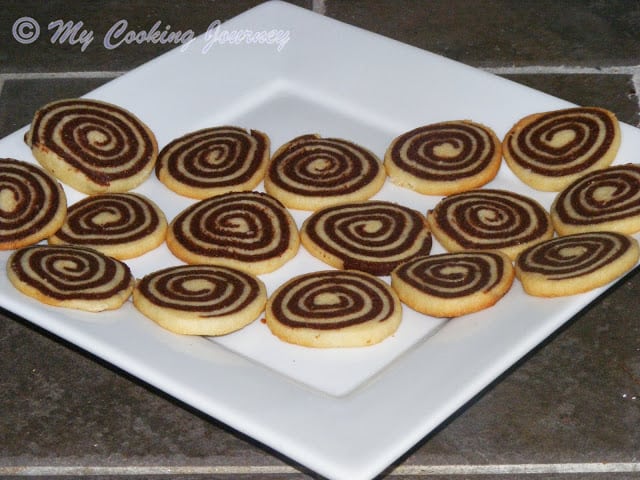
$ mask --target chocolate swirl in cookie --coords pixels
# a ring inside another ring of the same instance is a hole
[[[67,210],[66,197],[59,183],[39,167],[26,162],[3,157],[0,161],[0,250],[14,249],[36,243],[52,235],[63,223]]]
[[[518,257],[515,264],[516,274],[520,280],[524,289],[528,294],[545,297],[555,297],[585,292],[605,285],[632,269],[637,263],[640,253],[638,242],[633,238],[619,232],[589,232],[558,237],[533,246],[522,252]]]
[[[218,265],[183,265],[163,269],[146,275],[137,284],[133,294],[133,302],[137,309],[163,327],[176,333],[196,335],[221,335],[233,332],[253,322],[263,310],[267,299],[264,284],[254,276],[235,269]]]
[[[427,294],[444,298],[456,298],[468,296],[480,292],[491,290],[501,281],[505,274],[505,263],[503,255],[493,252],[457,252],[417,258],[400,265],[393,273],[396,278]]]
[[[542,206],[532,199],[509,191],[490,189],[479,189],[449,196],[442,199],[428,215],[427,219],[433,233],[448,251],[475,250],[501,250],[512,258],[528,245],[550,238],[554,232],[549,217]]]
[[[501,162],[501,144],[494,132],[486,126],[469,121],[449,121],[418,127],[399,136],[392,141],[385,156],[385,166],[392,180],[399,185],[408,187],[421,193],[435,195],[445,195],[480,187],[495,177]]]
[[[506,162],[521,179],[535,188],[550,191],[558,191],[584,173],[610,165],[619,147],[620,141],[619,125],[614,115],[607,110],[591,107],[577,107],[531,115],[518,122],[505,137],[503,147]]]
[[[157,306],[178,311],[193,312],[204,318],[216,316],[230,315],[241,311],[258,298],[262,291],[258,279],[242,271],[218,265],[182,265],[184,266],[171,267],[151,273],[140,280],[137,286],[138,293]]]
[[[156,174],[160,180],[171,189],[182,195],[200,199],[232,191],[248,191],[257,186],[264,176],[270,153],[270,142],[267,135],[257,130],[246,130],[230,125],[199,130],[185,135],[172,141],[160,151],[156,168]]]
[[[400,263],[418,255],[425,255],[429,253],[432,245],[431,236],[426,226],[426,219],[417,211],[390,202],[378,201],[368,201],[328,207],[313,214],[305,221],[301,233],[302,242],[312,254],[333,266],[339,268],[360,270],[377,275],[387,275]]]
[[[36,245],[17,250],[10,258],[7,267],[10,280],[19,290],[47,304],[93,311],[117,308],[128,298],[133,288],[134,280],[129,268],[126,264],[88,248],[69,246],[54,246]]]
[[[392,285],[403,302],[421,313],[438,317],[453,317],[475,312],[492,306],[508,292],[513,282],[514,270],[510,259],[504,254],[496,251],[488,252],[473,251],[443,254],[412,259],[396,268],[392,273]]]
[[[551,218],[556,229],[561,235],[590,231],[611,230],[629,234],[640,231],[640,165],[634,164],[625,164],[589,173],[575,181],[558,194],[551,207]]]
[[[332,138],[322,138],[317,135],[305,135],[296,138],[283,146],[275,153],[268,168],[265,183],[266,191],[281,200],[287,207],[308,210],[313,210],[338,203],[349,201],[366,200],[381,188],[385,178],[385,174],[381,164],[374,154],[368,150],[347,140]]]
[[[50,103],[36,112],[30,129],[25,136],[25,141],[31,148],[39,162],[56,176],[78,190],[85,193],[122,192],[138,186],[152,172],[157,156],[157,144],[154,136],[147,126],[131,113],[116,105],[89,99],[67,99]]]
[[[267,194],[255,192],[232,192],[197,202],[180,213],[171,223],[167,237],[167,243],[172,252],[179,258],[189,263],[218,263],[246,270],[252,273],[266,273],[274,270],[294,256],[299,246],[299,235],[295,224],[291,216],[280,202]]]
[[[555,238],[531,247],[519,255],[515,266],[523,272],[539,273],[553,280],[576,278],[593,272],[606,266],[615,261],[632,247],[632,239],[625,235],[613,232],[590,232],[588,233],[571,235]]]
[[[352,347],[367,346],[380,342],[395,332],[400,324],[402,316],[402,306],[397,296],[390,286],[376,277],[366,273],[352,270],[313,271],[290,280],[277,289],[268,300],[266,310],[266,323],[273,334],[287,342],[305,346],[322,348],[335,347]]]
[[[90,247],[119,259],[124,259],[136,257],[160,245],[164,240],[167,228],[167,223],[163,213],[154,203],[140,194],[128,193],[115,193],[89,196],[70,206],[65,223],[48,241],[52,244],[68,244]]]
[[[319,271],[299,276],[286,283],[270,299],[270,312],[278,322],[290,327],[299,328],[311,328],[323,330],[331,330],[369,323],[385,322],[396,312],[397,306],[393,294],[382,280],[357,271]]]

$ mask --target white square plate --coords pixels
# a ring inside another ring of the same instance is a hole
[[[445,321],[423,316],[405,307],[400,331],[379,345],[361,349],[314,350],[288,345],[276,339],[261,321],[223,338],[184,337],[168,333],[138,313],[130,302],[116,312],[93,314],[49,307],[17,294],[3,274],[0,278],[0,302],[5,308],[102,358],[327,477],[355,480],[370,478],[378,474],[521,357],[606,289],[560,299],[542,300],[525,295],[518,282],[498,305],[479,313]],[[425,123],[466,118],[486,124],[502,137],[516,120],[530,113],[570,106],[567,102],[455,62],[312,13],[286,3],[265,3],[219,26],[216,38],[207,33],[90,93],[89,97],[110,101],[131,110],[153,128],[161,147],[177,136],[209,125],[232,124],[266,131],[275,147],[302,133],[314,133],[353,140],[382,156],[389,142],[398,134]],[[262,276],[270,292],[290,277],[309,270],[328,268],[302,249],[296,258],[274,273]],[[136,190],[156,200],[170,219],[192,202],[169,191],[153,177]],[[419,195],[387,183],[375,198],[393,200],[426,213],[440,198]],[[289,36],[286,44],[222,43],[222,35],[245,30],[260,31],[280,30]],[[137,276],[178,262],[164,246],[128,263]],[[549,208],[554,195],[534,191],[517,180],[504,166],[489,187],[515,190],[533,197]],[[0,141],[0,156],[34,161],[22,138],[27,127]],[[640,131],[623,124],[623,141],[616,163],[633,162],[640,147]],[[78,192],[67,189],[70,204],[82,197]],[[0,266],[4,272],[9,252],[1,252]],[[293,211],[299,225],[308,214]],[[443,250],[436,243],[434,253]]]

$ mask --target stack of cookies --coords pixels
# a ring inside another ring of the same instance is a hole
[[[0,158],[0,250],[14,250],[6,269],[11,283],[21,292],[46,304],[95,312],[120,308],[129,298],[140,312],[167,330],[186,335],[223,335],[239,330],[264,314],[269,331],[284,341],[310,347],[352,347],[373,345],[391,336],[401,323],[403,306],[434,317],[457,317],[491,307],[508,293],[517,278],[526,293],[542,297],[572,295],[606,285],[634,267],[640,255],[638,243],[631,235],[640,231],[640,164],[611,165],[620,145],[620,128],[614,115],[602,108],[578,107],[530,115],[517,121],[501,141],[490,127],[470,120],[450,120],[419,126],[391,140],[381,162],[374,152],[348,140],[309,134],[291,139],[272,154],[268,134],[233,126],[215,126],[182,135],[159,150],[153,131],[132,113],[116,105],[90,99],[64,99],[38,109],[25,139],[39,165],[20,160]],[[153,174],[169,190],[194,201],[169,222],[155,200],[132,191]],[[322,270],[305,272],[281,284],[269,296],[260,275],[276,271],[296,257],[301,247],[328,266]],[[504,160],[516,177],[535,190],[557,192],[550,210],[523,194],[489,187]],[[126,261],[148,253],[165,243],[181,265],[157,270],[136,281]],[[372,199],[387,181],[438,200],[433,208],[419,210],[394,202]],[[88,196],[68,206],[62,183]],[[307,212],[299,229],[289,210]],[[431,253],[435,241],[446,253]]]

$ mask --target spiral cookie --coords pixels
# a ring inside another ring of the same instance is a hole
[[[176,333],[192,335],[223,335],[240,329],[255,320],[264,309],[267,298],[265,286],[260,280],[247,273],[234,269],[217,265],[188,265],[168,268],[154,272],[142,278],[135,287],[133,294],[133,302],[137,309],[164,328]]]
[[[614,232],[589,232],[558,237],[541,243],[527,249],[518,256],[515,264],[516,274],[526,292],[532,295],[546,297],[565,296],[588,291],[607,284],[633,268],[638,260],[640,251],[636,240],[629,236]]]
[[[349,347],[366,346],[381,342],[396,331],[400,323],[402,315],[400,302],[395,293],[387,284],[378,278],[364,272],[331,270],[309,273],[294,278],[277,289],[268,300],[266,310],[266,322],[273,334],[287,342],[310,347]]]
[[[267,194],[255,192],[232,192],[200,201],[181,212],[171,223],[166,240],[169,248],[179,259],[191,264],[221,264],[255,274],[268,273],[278,268],[296,255],[299,245],[299,236],[297,228],[290,214],[280,202]]]
[[[121,107],[100,101],[85,99],[68,99],[49,103],[36,112],[30,129],[25,136],[25,141],[38,161],[49,171],[63,182],[84,193],[90,194],[127,191],[141,184],[149,175],[155,166],[158,150],[154,134],[135,116]]]
[[[512,285],[514,277],[514,271],[510,258],[500,252],[475,252],[449,253],[411,259],[396,268],[391,274],[392,286],[399,296],[400,300],[418,312],[437,317],[454,317],[478,311],[492,306],[508,292]]]
[[[26,162],[8,158],[0,158],[0,250],[6,250],[15,249],[36,243],[50,236],[61,226],[64,221],[67,210],[66,196],[60,184],[40,167]]]
[[[157,247],[164,242],[167,229],[167,222],[163,213],[156,204],[140,194],[128,193],[115,193],[90,196],[70,206],[64,224],[54,235],[49,238],[49,243],[54,245],[67,244],[94,248],[105,254],[121,260],[137,257]]]
[[[9,259],[7,269],[9,280],[21,292],[45,304],[94,312],[117,309],[131,296],[135,281],[127,265],[92,249],[82,247],[35,245],[15,251]]]
[[[619,148],[621,136],[617,119],[612,113],[602,108],[588,107],[578,107],[530,115],[520,120],[507,134],[503,142],[503,153],[506,162],[511,169],[522,181],[536,189],[546,191],[560,191],[570,183],[585,173],[610,166]]]
[[[589,173],[575,181],[557,195],[551,207],[551,219],[555,228],[560,235],[564,235],[590,231],[614,231],[630,234],[640,231],[640,166],[634,163],[611,167]]]
[[[553,228],[548,214],[541,205],[532,199],[509,191],[490,189],[479,189],[448,196],[441,200],[432,211],[428,212],[427,220],[433,234],[447,251],[452,252],[467,250],[501,250],[513,259],[517,254],[528,246],[550,238],[553,234]]]
[[[273,156],[265,178],[265,188],[267,192],[280,200],[286,207],[304,210],[315,210],[340,203],[366,200],[378,192],[384,183],[386,175],[380,162],[374,154],[367,149],[345,140],[332,138],[322,138],[318,135],[305,135],[296,138],[279,148]]]
[[[381,201],[367,201],[339,205],[325,208],[314,213],[304,223],[301,230],[301,241],[310,253],[332,266],[343,269],[353,269],[367,272],[376,275],[389,275],[398,264],[415,256],[429,254],[432,244],[431,235],[426,225],[426,219],[417,211],[393,203]]]
[[[494,178],[500,166],[502,157],[500,141],[493,131],[486,126],[469,121],[450,121],[418,127],[397,137],[392,141],[385,154],[384,165],[389,176],[394,183],[424,194],[435,195],[445,195],[465,191],[482,186]]]
[[[264,176],[270,154],[270,142],[267,134],[254,130],[245,130],[231,125],[200,130],[183,136],[173,141],[163,148],[159,154],[156,166],[156,174],[160,181],[173,191],[188,197],[202,199],[232,191],[250,191],[261,182]]]

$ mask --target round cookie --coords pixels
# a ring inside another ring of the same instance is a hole
[[[325,207],[342,203],[368,200],[382,188],[386,175],[378,158],[370,151],[347,140],[332,138],[323,138],[318,135],[303,135],[292,140],[279,148],[272,157],[265,179],[265,190],[278,199],[288,208],[314,211]]]
[[[517,122],[503,139],[503,154],[508,167],[527,185],[542,191],[559,191],[578,178],[586,173],[610,166],[620,146],[621,136],[618,122],[614,114],[605,109],[593,107],[577,107],[530,115]]]
[[[616,231],[622,233],[631,234],[640,231],[640,164],[626,164],[611,167],[589,173],[573,182],[557,195],[550,209],[551,219],[558,234],[563,235],[592,231]]]
[[[518,256],[515,264],[516,274],[528,294],[536,296],[549,297],[565,296],[585,292],[607,284],[632,269],[637,263],[640,252],[637,241],[632,237],[614,232],[589,232],[559,237],[541,243],[527,249]]]
[[[308,216],[301,229],[301,242],[311,254],[334,267],[342,269],[354,269],[377,275],[389,275],[398,264],[416,256],[429,254],[432,244],[431,235],[426,224],[426,220],[419,212],[394,203],[382,201],[367,201],[327,207]]]
[[[60,229],[47,240],[53,245],[66,244],[93,248],[105,254],[121,260],[137,257],[161,245],[164,241],[168,225],[164,214],[155,203],[140,194],[132,193],[113,193],[89,196],[68,207],[66,220]]]
[[[270,158],[270,139],[265,133],[255,130],[246,130],[232,126],[221,126],[195,131],[173,140],[160,151],[156,165],[156,174],[159,180],[178,194],[192,198],[201,199],[233,191],[249,191],[256,187],[263,179]]]
[[[33,245],[18,250],[11,255],[7,264],[8,278],[17,290],[45,304],[94,312],[118,309],[127,301],[133,291],[135,280],[128,266],[124,263],[88,248],[69,246]]]
[[[437,317],[455,317],[479,311],[492,306],[500,300],[511,288],[515,274],[511,261],[505,254],[497,251],[490,252],[465,252],[451,253],[415,258],[397,267],[391,274],[391,284],[402,302],[418,312]]]
[[[419,127],[402,134],[394,139],[387,149],[384,160],[384,166],[391,180],[396,184],[427,195],[447,195],[469,190],[483,186],[495,177],[502,161],[501,142],[493,131],[484,125],[467,120],[436,123]]]
[[[147,275],[138,282],[133,293],[133,303],[138,310],[164,328],[179,334],[216,336],[227,334],[242,328],[255,320],[264,309],[267,298],[265,286],[261,281],[252,275],[232,268],[216,265],[184,265],[160,270]]]
[[[449,252],[455,252],[469,250],[500,250],[512,259],[528,246],[553,237],[553,229],[548,213],[539,203],[532,199],[506,190],[488,189],[478,189],[472,191],[451,195],[442,199],[427,215],[427,220],[433,234],[441,245]]]
[[[278,288],[269,298],[266,308],[266,322],[272,333],[286,342],[304,346],[321,348],[369,346],[380,342],[395,332],[400,324],[402,316],[402,306],[395,292],[383,281],[372,275],[357,271],[330,270],[314,272],[295,277]]]
[[[25,134],[25,141],[40,164],[64,183],[81,192],[88,194],[125,192],[138,186],[149,176],[155,166],[158,150],[155,136],[145,124],[130,112],[118,106],[101,101],[86,99],[66,99],[49,103],[36,112],[29,131]]]
[[[0,250],[11,250],[37,243],[55,233],[64,222],[67,211],[67,202],[65,194],[60,184],[40,167],[23,161],[9,158],[0,158]]]
[[[256,192],[232,192],[197,202],[184,210],[171,222],[166,240],[168,246],[175,256],[189,264],[219,264],[242,270],[254,274],[260,274],[274,271],[296,255],[300,242],[299,235],[295,222],[284,206],[276,199],[267,194]]]

